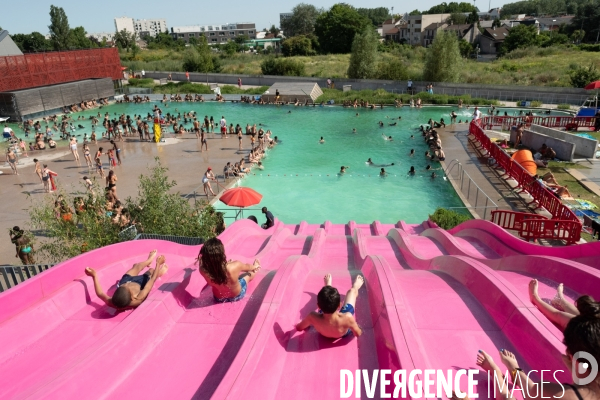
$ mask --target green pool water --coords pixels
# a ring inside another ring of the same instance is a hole
[[[310,223],[321,223],[328,220],[334,223],[344,223],[353,220],[359,223],[369,223],[376,220],[387,223],[403,220],[409,223],[421,223],[438,207],[459,207],[463,205],[449,182],[440,177],[432,180],[424,169],[430,162],[423,156],[427,148],[418,130],[419,124],[426,124],[429,118],[450,120],[450,112],[454,109],[459,114],[458,119],[467,120],[473,110],[444,107],[427,107],[419,110],[406,107],[400,109],[390,108],[370,110],[327,107],[262,106],[242,104],[194,103],[172,103],[162,111],[171,113],[196,111],[200,118],[213,115],[217,122],[223,114],[231,124],[261,123],[281,140],[281,144],[268,151],[268,156],[263,160],[264,170],[255,169],[251,175],[240,181],[239,185],[251,187],[263,195],[262,203],[255,207],[267,206],[277,218],[287,223],[298,223],[304,220]],[[122,113],[147,115],[156,103],[140,104],[115,104],[102,109],[77,113],[87,117],[93,114],[109,112],[111,116]],[[369,157],[376,164],[396,164],[385,168],[389,175],[384,178],[379,177],[380,167],[368,166],[365,162]],[[75,122],[85,127],[74,132],[82,137],[84,132],[91,133],[91,123],[87,120]],[[342,165],[350,167],[344,176],[337,175]],[[243,216],[254,214],[262,221],[261,211],[247,212]],[[416,176],[408,176],[410,165],[418,171]],[[216,207],[227,211],[228,207],[217,201]],[[14,123],[13,128],[19,137],[24,136]],[[385,141],[381,135],[392,136],[393,141]],[[415,156],[409,157],[410,149],[415,149]],[[223,166],[212,166],[220,173]],[[431,163],[433,168],[440,168],[439,163]],[[385,126],[380,128],[377,121],[383,121]],[[322,135],[326,143],[318,143]],[[515,109],[509,109],[509,114],[515,113]],[[391,120],[401,116],[401,121]],[[230,209],[226,215],[233,215]],[[396,122],[396,126],[387,125]]]

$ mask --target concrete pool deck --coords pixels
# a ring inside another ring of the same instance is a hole
[[[168,176],[178,182],[175,190],[187,195],[195,190],[199,191],[198,200],[205,199],[200,179],[209,165],[213,168],[221,185],[225,185],[222,172],[224,165],[228,162],[236,162],[250,151],[250,139],[244,136],[244,150],[240,152],[236,135],[223,140],[215,134],[208,134],[207,138],[209,151],[200,152],[200,141],[192,134],[184,134],[182,138],[173,139],[168,133],[166,143],[139,142],[138,138],[126,137],[124,142],[117,143],[121,149],[122,165],[115,168],[115,172],[118,178],[117,193],[120,199],[137,196],[139,175],[147,173],[149,167],[154,165],[154,160],[157,156],[163,165],[169,168]],[[28,211],[31,205],[47,196],[33,166],[33,158],[37,158],[58,174],[57,181],[58,191],[65,191],[69,193],[84,192],[82,177],[86,175],[93,179],[100,179],[94,169],[88,170],[79,145],[80,162],[78,166],[67,146],[66,141],[60,140],[57,149],[29,152],[29,157],[21,157],[18,167],[19,175],[13,175],[9,166],[3,161],[0,165],[0,196],[4,202],[0,214],[0,232],[5,232],[0,241],[0,264],[20,265],[20,261],[15,256],[15,249],[8,236],[9,229],[16,225],[26,229],[30,223]],[[95,144],[89,143],[92,156],[99,146],[106,151],[111,145],[106,139]],[[102,156],[106,175],[108,172],[106,156]],[[219,188],[213,182],[213,189],[216,193]],[[45,260],[35,259],[40,263]]]

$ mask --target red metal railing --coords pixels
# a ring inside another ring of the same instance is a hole
[[[111,78],[115,80],[122,78],[120,59],[117,48],[103,48],[99,49],[80,50],[64,52],[35,53],[18,56],[8,56],[0,57],[0,91],[10,91],[94,78]]]
[[[521,236],[525,238],[541,238],[564,239],[570,244],[576,242],[580,239],[581,223],[575,213],[561,202],[559,198],[533,178],[534,177],[498,146],[490,140],[479,124],[472,122],[469,127],[469,132],[486,152],[496,160],[497,165],[505,171],[505,176],[512,178],[518,183],[518,188],[529,193],[533,199],[532,203],[536,203],[538,208],[542,207],[552,215],[554,224],[554,228],[550,229],[551,224],[525,224],[527,232],[522,232],[522,227],[520,231]],[[499,212],[509,212],[507,211],[495,211]],[[539,220],[542,217],[536,216]],[[553,231],[553,236],[549,237]]]
[[[483,128],[490,129],[494,126],[515,126],[521,123],[528,125],[533,124],[549,127],[572,128],[576,130],[579,128],[594,128],[595,118],[591,117],[556,116],[550,116],[546,117],[538,116],[520,116],[516,117],[506,116],[485,116],[481,118]]]
[[[577,221],[549,219],[539,215],[501,210],[492,211],[492,221],[505,229],[516,230],[520,236],[529,241],[533,239],[542,239],[565,240],[568,244],[572,244],[578,241],[580,237],[581,227],[581,223]]]

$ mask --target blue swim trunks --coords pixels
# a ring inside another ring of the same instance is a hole
[[[215,301],[220,303],[235,302],[240,300],[243,299],[246,293],[247,287],[247,283],[245,279],[243,278],[239,278],[239,281],[241,288],[240,294],[235,297],[231,298],[226,298],[220,299],[216,297],[214,297]]]
[[[141,288],[142,291],[150,279],[150,273],[148,272],[142,275],[132,276],[128,274],[123,275],[119,282],[117,283],[117,287],[119,287],[124,284],[130,282],[134,282],[139,284]]]
[[[339,313],[349,313],[353,315],[354,317],[355,313],[355,310],[353,305],[351,304],[344,304],[340,309]],[[352,333],[351,329],[346,330],[348,331],[340,338],[343,338],[351,334],[353,334]],[[319,309],[318,312],[322,314],[322,310]]]

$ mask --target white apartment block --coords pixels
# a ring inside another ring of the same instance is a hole
[[[114,20],[116,32],[120,32],[123,30],[127,31],[129,33],[135,33],[134,21],[133,18],[125,17],[116,17],[118,18],[114,18]]]
[[[251,22],[240,22],[236,23],[232,23],[216,25],[203,25],[191,26],[171,27],[171,36],[176,40],[181,39],[188,43],[190,38],[194,37],[195,38],[202,36],[206,37],[208,45],[226,43],[227,41],[234,40],[238,36],[244,35],[251,39],[256,39],[256,30],[255,23]]]
[[[119,17],[114,19],[116,31],[118,32],[125,30],[130,33],[136,33],[138,38],[148,35],[152,36],[156,36],[158,33],[167,31],[166,19],[141,19],[135,20],[129,17]]]
[[[159,33],[163,33],[167,31],[167,25],[165,19],[140,19],[142,20],[137,19],[134,24],[135,30],[139,38],[148,35],[156,37]]]

